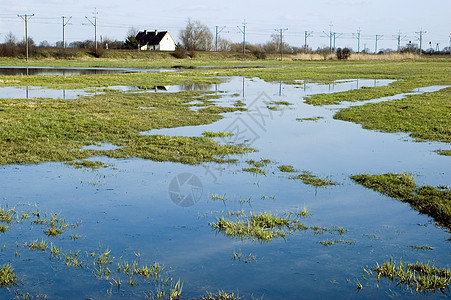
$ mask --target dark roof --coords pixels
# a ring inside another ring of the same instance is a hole
[[[164,36],[166,35],[167,31],[142,31],[144,32],[139,32],[136,37],[136,39],[139,43],[141,45],[159,45]]]

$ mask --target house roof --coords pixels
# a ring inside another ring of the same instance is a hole
[[[141,45],[159,45],[161,41],[164,37],[166,35],[167,31],[149,31],[145,30],[147,31],[140,32],[137,34],[136,39],[139,43]]]

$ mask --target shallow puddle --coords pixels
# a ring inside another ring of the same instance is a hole
[[[153,282],[144,280],[132,287],[124,281],[119,289],[114,285],[120,274],[116,271],[119,258],[136,262],[138,252],[140,263],[151,265],[155,260],[167,267],[175,281],[184,281],[182,298],[197,299],[209,292],[229,291],[249,299],[253,297],[268,299],[327,298],[359,298],[416,297],[407,290],[382,279],[379,289],[375,278],[363,280],[363,269],[392,258],[409,262],[432,261],[438,266],[448,266],[451,258],[449,232],[433,225],[431,218],[417,213],[406,204],[355,184],[348,176],[363,173],[412,172],[419,185],[450,185],[449,158],[432,152],[437,149],[451,149],[449,144],[432,142],[424,143],[415,142],[405,134],[393,134],[363,130],[360,125],[332,119],[337,109],[363,103],[348,103],[338,106],[315,107],[304,103],[304,96],[389,84],[389,80],[360,80],[337,82],[329,85],[309,83],[289,85],[235,77],[206,90],[221,93],[222,98],[213,100],[223,106],[232,106],[239,100],[246,104],[249,111],[225,114],[222,120],[209,125],[148,131],[142,134],[201,136],[204,131],[219,131],[235,133],[230,137],[216,139],[223,143],[246,143],[260,151],[240,157],[237,164],[222,164],[210,163],[194,166],[134,159],[90,158],[94,161],[100,160],[112,167],[95,170],[74,168],[63,163],[45,163],[37,165],[0,166],[0,186],[1,204],[19,207],[17,203],[38,203],[41,210],[57,211],[69,222],[80,221],[80,225],[55,238],[46,237],[35,224],[27,231],[16,226],[0,236],[6,247],[0,254],[1,260],[11,262],[23,283],[17,288],[32,295],[47,294],[49,298],[104,298],[143,298],[156,288]],[[209,224],[230,211],[244,210],[246,214],[265,211],[280,215],[305,207],[313,214],[302,221],[304,225],[330,228],[341,227],[349,230],[341,234],[328,231],[300,230],[268,242],[231,238],[213,229]],[[109,279],[97,279],[90,269],[67,267],[63,260],[49,259],[48,254],[29,250],[22,243],[43,238],[69,251],[89,252],[108,248],[115,259]],[[289,178],[290,174],[279,172],[280,165],[291,165],[300,172],[305,169],[321,177],[328,177],[339,184],[326,189],[317,188]],[[256,175],[242,171],[248,160],[271,159],[265,167],[266,175]],[[96,150],[115,150],[114,145],[103,144],[82,148]],[[175,194],[175,199],[193,200],[191,206],[181,206],[171,197]],[[412,245],[427,245],[434,248],[430,251],[414,249]],[[321,242],[331,240],[350,242],[324,246]],[[443,87],[429,87],[416,92],[433,92]],[[249,259],[235,259],[234,253],[241,253]],[[0,296],[12,296],[7,290],[1,289]],[[357,280],[363,284],[363,290],[357,291]],[[80,239],[69,239],[69,234],[78,234]],[[439,292],[420,297],[440,297]]]

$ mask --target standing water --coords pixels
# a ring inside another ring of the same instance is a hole
[[[270,299],[331,298],[444,297],[441,293],[418,295],[389,281],[378,282],[362,271],[391,258],[410,262],[430,261],[439,266],[447,266],[451,257],[449,232],[433,225],[432,219],[413,210],[409,205],[364,188],[350,180],[349,175],[367,173],[372,174],[409,172],[414,174],[418,184],[449,185],[449,158],[435,154],[434,149],[451,149],[448,144],[434,142],[422,143],[415,142],[405,134],[394,134],[365,130],[359,125],[332,119],[335,112],[346,105],[315,107],[304,103],[304,97],[320,93],[331,93],[366,87],[388,85],[390,80],[363,80],[341,81],[330,84],[306,83],[295,85],[234,77],[207,88],[223,96],[217,100],[221,106],[231,106],[239,100],[246,104],[247,111],[224,114],[224,118],[210,125],[154,130],[141,133],[153,135],[199,136],[205,131],[232,132],[233,136],[217,139],[222,143],[244,143],[259,150],[238,158],[237,164],[206,163],[194,166],[168,162],[157,162],[140,159],[116,159],[93,156],[92,161],[103,161],[108,167],[96,169],[77,168],[61,163],[44,163],[36,165],[9,165],[0,167],[0,193],[3,208],[7,204],[19,211],[57,212],[69,224],[79,223],[60,237],[47,238],[35,223],[29,229],[23,222],[0,235],[4,245],[0,257],[13,265],[22,283],[8,290],[0,289],[0,297],[12,297],[15,290],[35,296],[45,294],[49,298],[136,298],[155,297],[164,283],[151,276],[140,280],[138,276],[120,277],[129,262],[151,266],[156,260],[169,274],[167,283],[183,282],[182,298],[199,299],[208,292],[227,291],[248,299],[257,298]],[[305,207],[311,214],[301,220],[306,229],[294,231],[268,241],[229,237],[210,226],[220,217],[239,212],[247,215],[264,211],[281,216]],[[325,188],[318,188],[290,178],[277,167],[290,165],[299,172],[306,171],[339,184]],[[30,242],[45,239],[59,246],[66,255],[61,258],[49,257],[48,252],[28,250]],[[247,161],[271,160],[263,166],[265,175],[241,171],[251,165]],[[418,250],[412,245],[429,245],[433,250]],[[83,262],[82,267],[75,264],[74,257]],[[363,285],[363,289],[357,291],[357,281]]]

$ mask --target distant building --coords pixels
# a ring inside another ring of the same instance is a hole
[[[175,42],[168,31],[149,31],[145,30],[138,33],[135,39],[138,41],[140,50],[146,51],[144,50],[166,51],[174,51],[176,47]]]

